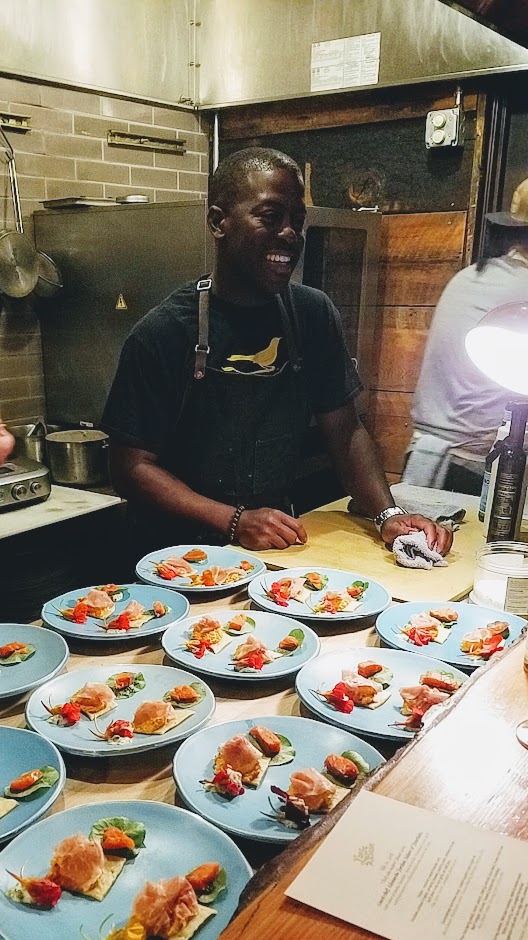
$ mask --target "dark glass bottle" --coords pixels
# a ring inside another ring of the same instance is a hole
[[[510,434],[503,442],[499,458],[487,537],[487,542],[509,540],[515,540],[518,535],[524,502],[524,477],[526,465],[526,455],[524,449],[524,438],[528,414],[528,400],[512,402],[512,417]]]
[[[494,474],[494,465],[500,454],[502,449],[504,440],[507,438],[510,432],[511,420],[511,402],[507,403],[502,422],[498,430],[493,444],[485,459],[485,470],[482,484],[478,514],[480,522],[484,522],[486,518],[486,511],[488,500],[491,508],[492,499],[495,482],[496,466]],[[489,522],[489,513],[487,521]]]

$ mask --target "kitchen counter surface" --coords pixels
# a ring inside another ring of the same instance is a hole
[[[272,568],[305,567],[309,568],[332,567],[353,571],[379,581],[389,592],[394,600],[405,601],[435,600],[439,601],[458,600],[467,596],[472,589],[475,569],[475,553],[484,543],[483,527],[478,520],[479,498],[460,494],[445,493],[447,500],[466,509],[466,515],[454,537],[453,547],[448,555],[448,567],[426,570],[408,569],[397,565],[394,556],[376,535],[372,522],[365,518],[351,515],[347,510],[348,499],[339,500],[301,516],[309,541],[304,545],[295,545],[286,550],[276,550],[254,553]],[[421,487],[407,487],[410,494],[414,493],[417,499],[424,499],[431,491]]]
[[[49,498],[45,501],[7,511],[0,513],[0,539],[41,528],[48,525],[77,517],[116,505],[122,502],[120,497],[101,494],[82,489],[53,485]]]

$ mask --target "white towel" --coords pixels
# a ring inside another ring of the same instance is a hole
[[[441,489],[445,481],[450,463],[450,451],[453,446],[453,443],[429,434],[420,434],[413,446],[408,458],[402,477],[402,482],[408,484]]]
[[[410,568],[429,569],[433,567],[446,567],[448,563],[444,557],[437,551],[428,547],[425,532],[421,531],[414,532],[397,537],[394,541],[392,550],[399,565]]]

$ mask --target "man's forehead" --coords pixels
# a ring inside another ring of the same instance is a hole
[[[297,198],[302,201],[304,194],[304,187],[299,179],[290,171],[280,167],[275,167],[271,169],[253,169],[249,171],[244,188],[240,195],[240,199],[244,201],[248,200],[261,202]]]

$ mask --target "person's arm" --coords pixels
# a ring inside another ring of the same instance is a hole
[[[355,404],[351,401],[339,409],[316,415],[330,456],[337,473],[347,493],[354,497],[359,509],[372,519],[384,509],[395,505],[385,477],[375,445],[359,418]],[[393,515],[383,524],[380,535],[387,544],[391,544],[397,536],[418,530],[424,530],[429,547],[435,546],[443,555],[449,551],[452,541],[452,533],[444,527],[418,514]]]
[[[182,481],[159,465],[157,455],[149,451],[122,445],[111,441],[110,450],[110,471],[113,484],[117,492],[126,499],[130,498],[174,516],[183,518],[214,528],[224,535],[228,535],[236,507],[210,499],[194,491]],[[276,509],[264,508],[255,510],[245,510],[240,516],[236,531],[236,541],[245,548],[259,550],[288,547],[297,541],[306,542],[306,532],[299,521]]]
[[[0,466],[5,463],[15,447],[15,440],[4,424],[0,423]]]

